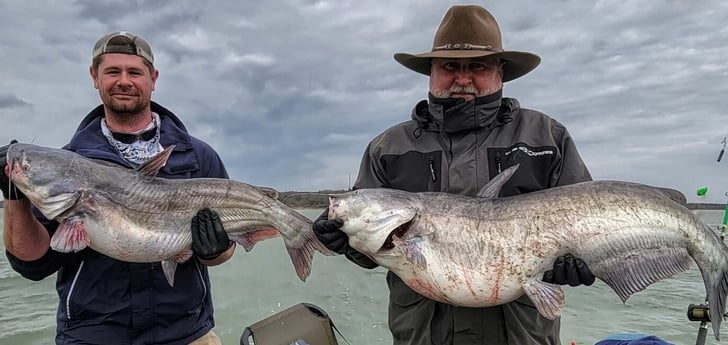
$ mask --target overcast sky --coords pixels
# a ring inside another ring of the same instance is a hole
[[[152,98],[178,114],[192,134],[208,142],[220,153],[233,179],[283,190],[344,189],[355,180],[362,152],[369,140],[388,127],[409,119],[411,108],[427,95],[428,78],[406,69],[391,58],[395,52],[420,53],[430,50],[434,32],[451,2],[420,0],[369,1],[365,0],[165,1],[96,0],[66,1],[0,0],[0,142],[12,139],[57,147],[66,144],[81,118],[101,102],[88,74],[93,43],[107,31],[126,30],[140,35],[151,43],[160,75]],[[728,2],[720,0],[700,1],[633,0],[629,1],[508,1],[480,1],[499,21],[506,49],[532,52],[542,57],[542,64],[530,74],[504,85],[504,96],[517,98],[522,106],[544,112],[567,126],[595,179],[626,180],[676,188],[693,200],[724,202],[728,186],[728,160],[715,162],[728,130]],[[695,189],[708,186],[708,197],[697,199]]]

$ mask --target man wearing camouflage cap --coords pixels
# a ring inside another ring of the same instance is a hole
[[[193,258],[177,265],[174,286],[170,288],[159,263],[134,263],[122,262],[87,248],[79,252],[62,253],[49,249],[50,237],[59,224],[43,218],[10,182],[2,168],[0,184],[4,198],[4,235],[8,259],[12,267],[23,276],[32,280],[40,280],[56,272],[58,301],[56,344],[186,344],[205,345],[220,344],[220,340],[212,331],[214,324],[210,281],[206,265],[218,265],[230,258],[234,250],[216,213],[202,209],[194,218],[191,225]],[[150,45],[142,38],[129,32],[119,31],[104,35],[94,44],[90,72],[94,86],[98,91],[103,104],[94,109],[83,119],[70,141],[64,148],[90,158],[107,161],[128,168],[134,168],[171,145],[175,147],[165,166],[157,175],[164,178],[228,178],[226,170],[217,153],[206,143],[190,135],[178,117],[150,99],[159,74],[154,65],[154,57]],[[5,155],[1,154],[0,167],[6,167]]]

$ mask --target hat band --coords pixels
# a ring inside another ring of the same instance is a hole
[[[478,45],[467,43],[456,43],[454,44],[448,44],[435,47],[432,49],[433,51],[444,50],[482,50],[498,52],[490,45]]]

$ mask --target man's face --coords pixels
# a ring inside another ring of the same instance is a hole
[[[103,58],[96,71],[92,66],[90,70],[95,88],[99,90],[100,97],[106,108],[118,116],[133,116],[137,115],[150,106],[151,94],[154,89],[156,80],[158,76],[158,71],[151,72],[140,56],[125,54],[110,53],[102,55]]]
[[[436,98],[462,98],[466,100],[471,100],[477,97],[488,95],[494,93],[502,88],[502,65],[498,59],[484,57],[486,58],[464,58],[444,59],[436,58],[432,60],[430,80],[430,91]]]

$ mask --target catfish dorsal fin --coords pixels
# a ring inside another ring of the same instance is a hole
[[[687,200],[685,195],[681,192],[677,190],[671,188],[659,187],[654,187],[656,188],[661,192],[667,196],[674,201],[684,206],[687,204]]]
[[[499,194],[503,185],[510,179],[518,168],[520,164],[516,164],[508,168],[497,175],[492,179],[478,192],[476,196],[482,198],[496,198]]]
[[[161,152],[156,155],[138,166],[135,170],[146,176],[156,176],[159,170],[165,165],[173,150],[176,145],[170,145]]]

